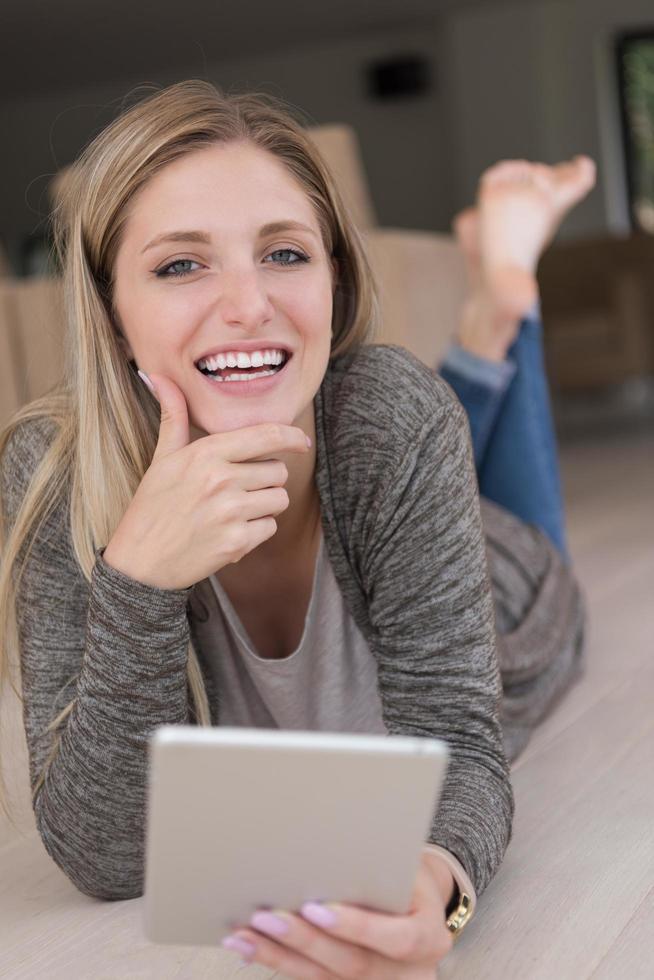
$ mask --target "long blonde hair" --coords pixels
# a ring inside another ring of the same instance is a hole
[[[63,273],[65,328],[64,374],[60,383],[43,397],[17,411],[0,432],[0,461],[13,432],[26,421],[47,419],[54,423],[54,436],[33,475],[10,532],[4,525],[0,506],[0,697],[6,684],[22,699],[12,680],[10,663],[20,664],[16,603],[32,543],[57,505],[67,501],[73,552],[85,579],[90,583],[96,549],[108,543],[151,461],[158,437],[159,410],[120,347],[118,323],[113,306],[113,274],[129,201],[164,166],[192,151],[226,141],[247,140],[277,156],[304,188],[316,212],[327,254],[339,262],[334,298],[332,358],[357,347],[373,337],[378,323],[378,296],[362,239],[348,214],[330,172],[302,124],[279,99],[260,93],[225,94],[208,82],[189,79],[156,92],[121,114],[85,148],[63,183],[52,217],[56,256]],[[209,704],[193,643],[188,649],[188,685],[191,709],[197,724],[211,725]],[[32,790],[33,801],[58,750],[63,724],[73,708],[74,700],[49,722],[47,732],[54,732],[49,754]],[[0,806],[11,819],[5,783],[0,770]]]

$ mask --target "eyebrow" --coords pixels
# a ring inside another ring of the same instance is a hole
[[[165,232],[151,240],[142,250],[142,254],[159,244],[166,242],[192,242],[206,244],[211,244],[211,236],[206,232],[198,230],[181,230],[179,231]],[[317,238],[317,234],[308,225],[292,220],[284,220],[269,223],[261,227],[259,231],[259,237],[290,230],[299,230],[307,232]]]

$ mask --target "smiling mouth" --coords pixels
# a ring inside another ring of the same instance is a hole
[[[229,383],[261,379],[276,374],[282,371],[292,356],[284,351],[280,365],[265,364],[259,367],[250,366],[243,368],[235,367],[217,368],[213,371],[207,367],[200,367],[196,364],[196,370],[215,381]]]

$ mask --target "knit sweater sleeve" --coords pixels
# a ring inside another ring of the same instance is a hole
[[[85,579],[73,554],[67,507],[62,503],[36,532],[17,593],[17,617],[24,720],[29,755],[30,781],[33,790],[57,739],[59,743],[33,804],[38,830],[48,853],[82,893],[105,899],[129,899],[143,893],[148,738],[159,724],[189,723],[186,678],[188,631],[186,608],[188,589],[164,590],[142,584],[108,566],[99,547],[90,583]],[[35,469],[48,441],[42,422],[29,421],[13,432],[0,463],[0,493],[6,533],[13,525]],[[55,731],[47,731],[51,722],[71,701],[74,706]]]
[[[498,868],[510,838],[514,803],[499,721],[500,677],[496,651],[493,609],[476,479],[466,415],[448,386],[402,348],[378,347],[367,351],[352,362],[331,400],[332,418],[327,421],[335,445],[330,479],[339,485],[334,506],[348,558],[360,584],[368,621],[369,641],[376,657],[383,716],[388,733],[440,738],[450,746],[450,760],[446,780],[427,840],[453,853],[467,871],[479,896]]]

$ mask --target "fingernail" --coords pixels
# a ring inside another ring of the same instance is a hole
[[[152,393],[156,395],[156,391],[153,384],[145,373],[139,369],[137,373],[141,378]]]
[[[231,935],[222,940],[221,945],[227,949],[235,952],[247,958],[253,956],[256,951],[256,947],[252,944],[241,938]]]
[[[289,922],[280,916],[266,911],[260,911],[253,914],[250,920],[250,924],[258,930],[273,936],[282,936],[287,934],[289,930]]]
[[[312,443],[312,442],[311,438],[307,435],[306,436],[307,447],[311,447]]]
[[[320,927],[331,927],[336,924],[337,918],[333,911],[318,903],[312,902],[307,902],[302,905],[301,910],[301,915],[310,922]]]

